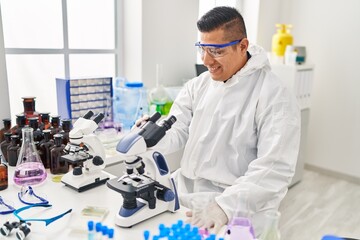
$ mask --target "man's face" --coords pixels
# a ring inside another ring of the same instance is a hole
[[[213,80],[220,81],[224,81],[230,78],[244,66],[247,60],[247,55],[246,55],[248,43],[247,38],[243,38],[241,42],[233,45],[218,49],[222,53],[218,57],[211,54],[212,50],[211,48],[203,47],[204,51],[205,50],[202,56],[202,60],[204,64],[208,69]],[[238,39],[234,39],[224,40],[224,31],[221,29],[217,29],[210,32],[202,32],[200,36],[201,40],[200,44],[226,44],[230,42]]]

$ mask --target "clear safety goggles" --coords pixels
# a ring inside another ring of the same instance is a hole
[[[242,39],[240,39],[228,43],[222,44],[206,44],[198,42],[194,44],[197,48],[202,58],[204,55],[206,51],[211,57],[216,58],[222,57],[228,53],[227,48],[230,46],[236,45],[242,41]]]
[[[46,199],[36,194],[31,186],[27,186],[29,187],[22,187],[21,191],[18,193],[18,197],[21,202],[28,205],[46,204],[50,203]]]

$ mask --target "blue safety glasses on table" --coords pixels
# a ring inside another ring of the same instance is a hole
[[[20,216],[19,217],[19,213],[30,208],[37,207],[44,207],[48,208],[53,206],[49,204],[37,204],[35,205],[31,205],[20,208],[14,211],[13,213],[19,220],[24,222],[39,221],[45,222],[46,226],[62,217],[71,212],[72,212],[72,208],[67,211],[54,217],[45,219],[37,218],[31,218],[25,219]]]
[[[48,218],[24,218],[19,215],[19,213],[28,209],[32,208],[43,207],[47,208],[52,206],[53,205],[45,204],[37,204],[35,205],[31,205],[20,208],[14,211],[13,210],[14,217],[15,216],[20,220],[18,221],[14,221],[12,222],[8,221],[3,224],[4,225],[0,227],[0,234],[4,236],[9,236],[14,229],[15,229],[15,234],[17,239],[19,240],[23,240],[28,236],[31,231],[30,227],[33,228],[34,226],[33,222],[45,222],[45,226],[47,226],[53,222],[61,218],[71,212],[72,212],[72,209],[70,209],[65,212],[54,217]],[[37,229],[35,226],[35,231],[40,229]]]
[[[44,198],[37,195],[35,193],[31,186],[28,186],[27,189],[22,188],[22,190],[18,193],[18,197],[21,202],[28,205],[35,205],[40,204],[44,205],[50,203],[45,199]],[[24,200],[24,197],[31,198],[35,197],[35,198],[39,200],[39,202],[30,202],[26,200]]]
[[[223,44],[204,44],[199,42],[195,43],[196,48],[197,47],[200,54],[203,57],[205,53],[205,51],[211,56],[214,58],[222,57],[223,56],[227,53],[226,48],[230,46],[232,46],[241,42],[243,40],[241,39],[227,43]]]
[[[12,213],[15,211],[15,208],[11,206],[4,202],[4,201],[0,195],[0,206],[3,206],[7,209],[5,210],[0,210],[0,215],[4,215]]]

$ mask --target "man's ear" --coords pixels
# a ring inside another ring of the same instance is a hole
[[[245,38],[239,43],[241,50],[241,52],[245,52],[246,54],[249,44],[249,42],[247,38]]]

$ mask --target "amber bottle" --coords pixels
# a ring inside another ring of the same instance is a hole
[[[60,122],[60,116],[58,115],[54,115],[52,116],[51,117],[51,125],[50,129],[51,131],[51,135],[54,136],[54,135],[59,133],[61,131]]]
[[[11,119],[9,118],[5,118],[4,120],[3,118],[3,123],[4,127],[1,129],[0,130],[0,141],[1,143],[4,139],[4,133],[6,132],[10,132],[11,130]]]
[[[18,135],[11,135],[11,142],[7,149],[7,159],[9,166],[16,166],[18,158],[18,151],[20,148],[20,140]]]
[[[60,174],[67,173],[69,170],[69,166],[68,162],[62,159],[61,156],[65,154],[63,150],[64,150],[65,145],[63,144],[62,143],[62,135],[60,134],[55,134],[54,137],[54,145],[51,149],[51,159],[50,170],[52,174]]]
[[[50,118],[50,113],[48,112],[44,113],[40,113],[39,123],[39,127],[41,131],[48,129],[51,127]]]
[[[61,125],[62,131],[60,132],[63,136],[63,144],[66,146],[69,141],[69,132],[71,131],[72,127],[72,123],[71,119],[63,119],[62,122],[62,127]]]
[[[16,117],[16,124],[15,126],[11,128],[11,131],[14,135],[18,135],[20,138],[21,140],[22,136],[22,129],[26,124],[26,118],[24,114],[17,114]]]
[[[30,124],[29,123],[28,119],[34,117],[39,118],[39,114],[35,109],[35,98],[37,97],[22,97],[23,101],[24,110],[24,114],[26,118],[26,124]]]
[[[32,118],[28,118],[29,123],[29,127],[33,128],[33,136],[35,144],[35,145],[39,145],[40,141],[44,138],[43,137],[41,130],[39,128],[38,122],[38,118],[34,117]]]
[[[38,150],[41,159],[45,168],[48,169],[50,168],[51,157],[50,152],[51,148],[54,146],[54,142],[51,138],[51,133],[50,129],[45,129],[47,130],[43,130],[43,135],[44,139],[40,142],[39,151]]]
[[[7,153],[7,149],[8,147],[11,143],[11,137],[12,133],[8,132],[4,134],[4,139],[5,137],[4,142],[3,140],[0,144],[0,147],[4,160],[8,162]]]
[[[7,163],[3,158],[1,154],[0,156],[0,190],[3,190],[8,188],[8,168]]]

